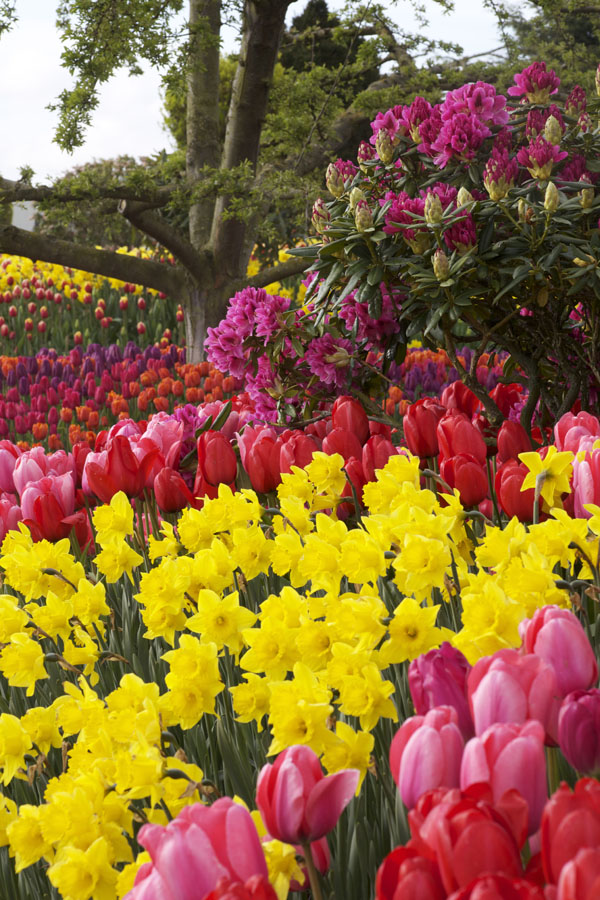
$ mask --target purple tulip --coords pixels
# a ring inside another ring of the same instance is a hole
[[[600,770],[600,690],[595,688],[587,691],[574,691],[565,698],[560,709],[558,732],[559,743],[562,753],[573,768],[583,774],[591,774]]]
[[[418,715],[424,715],[430,710],[439,706],[450,706],[455,709],[458,717],[458,725],[465,740],[473,736],[474,728],[467,697],[467,680],[471,667],[465,656],[448,642],[443,642],[440,647],[429,651],[411,662],[408,671],[408,680],[415,711]]]

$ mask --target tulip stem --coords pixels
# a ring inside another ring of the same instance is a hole
[[[313,896],[313,900],[323,900],[323,896],[320,885],[319,876],[314,862],[310,842],[302,843],[302,847],[304,855],[310,884]]]
[[[548,792],[550,797],[558,788],[560,783],[560,779],[558,767],[558,748],[552,747],[546,747],[547,770]]]

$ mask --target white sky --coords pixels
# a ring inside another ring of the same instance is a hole
[[[57,115],[44,108],[70,85],[70,75],[60,67],[61,43],[54,24],[55,3],[51,0],[17,0],[19,23],[0,40],[0,108],[2,116],[2,148],[0,152],[0,175],[9,178],[18,178],[21,165],[29,165],[34,169],[36,182],[42,182],[84,162],[126,154],[137,157],[172,148],[171,138],[163,128],[158,74],[150,70],[140,77],[128,77],[126,72],[119,73],[102,88],[100,103],[93,117],[93,126],[88,130],[85,144],[72,154],[63,153],[53,141]],[[494,48],[500,44],[493,14],[478,0],[455,0],[455,12],[445,16],[431,0],[425,0],[430,22],[428,33],[431,37],[459,43],[467,54]],[[410,13],[407,3],[399,3],[389,11],[393,17],[410,28]],[[290,19],[304,8],[306,0],[291,3],[289,14]],[[227,37],[227,49],[233,49],[232,35]],[[339,5],[330,1],[330,10]]]

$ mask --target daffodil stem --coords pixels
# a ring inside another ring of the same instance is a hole
[[[306,867],[313,896],[313,900],[323,900],[323,895],[321,889],[319,877],[313,858],[310,842],[302,843],[302,847],[306,864]]]

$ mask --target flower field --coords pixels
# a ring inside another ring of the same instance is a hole
[[[407,292],[381,289],[381,306],[349,292],[319,318],[328,283],[310,272],[297,290],[247,288],[232,298],[226,318],[209,335],[206,362],[186,363],[176,304],[139,289],[7,258],[0,263],[4,301],[18,312],[1,324],[0,439],[0,897],[28,900],[285,900],[289,896],[361,900],[594,900],[600,896],[600,422],[592,402],[598,383],[552,415],[550,388],[538,390],[506,345],[485,347],[464,327],[442,350],[417,339],[395,353]],[[503,100],[483,85],[470,134],[479,148],[487,123],[505,127]],[[373,161],[392,166],[390,130],[417,108],[397,108],[374,122]],[[440,224],[409,207],[406,196],[393,224],[418,225],[409,241],[424,243]],[[345,162],[327,173],[336,204],[361,169]],[[554,88],[553,73],[532,67],[516,77],[516,90]],[[455,144],[428,135],[440,171],[450,162]],[[520,152],[506,161],[513,183],[530,168]],[[337,331],[339,309],[348,332]],[[590,336],[579,324],[581,347]]]

